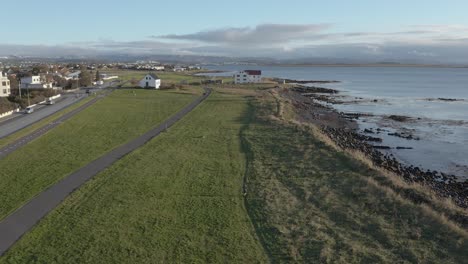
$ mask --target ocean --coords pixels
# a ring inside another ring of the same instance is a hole
[[[344,67],[304,66],[298,67],[230,65],[226,66],[206,66],[207,69],[225,71],[221,73],[209,75],[222,76],[232,75],[235,71],[247,69],[261,69],[265,77],[273,77],[300,80],[310,80],[339,81],[339,83],[323,84],[313,84],[322,87],[331,88],[341,91],[336,98],[341,103],[332,105],[336,110],[344,112],[369,114],[369,116],[361,117],[358,122],[361,130],[381,128],[384,132],[374,135],[383,139],[382,145],[392,147],[389,151],[403,163],[421,167],[425,169],[435,170],[455,175],[461,180],[468,180],[468,68],[405,67]],[[400,122],[387,118],[392,115],[411,117],[407,122]],[[402,138],[389,135],[395,133],[409,135],[420,140]],[[397,147],[412,148],[412,149],[396,149]]]

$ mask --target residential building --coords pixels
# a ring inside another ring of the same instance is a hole
[[[118,79],[119,77],[115,75],[101,74],[100,73],[100,78],[105,81],[107,80]]]
[[[157,75],[153,73],[149,73],[139,82],[139,86],[143,88],[152,88],[159,89],[161,84],[161,80]]]
[[[65,79],[70,80],[70,79],[74,80],[78,80],[80,76],[81,72],[82,71],[75,71],[77,72],[70,73],[66,75]]]
[[[23,89],[49,89],[53,88],[53,83],[49,82],[44,82],[42,81],[40,76],[31,76],[29,77],[25,77],[21,78],[21,83],[20,88]]]
[[[0,72],[0,97],[8,97],[11,93],[10,86],[10,82],[8,78],[6,73]]]
[[[245,70],[239,72],[234,75],[234,79],[236,84],[253,83],[261,83],[262,81],[262,71],[258,70]]]

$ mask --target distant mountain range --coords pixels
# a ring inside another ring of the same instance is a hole
[[[415,60],[394,61],[390,59],[378,61],[350,59],[344,58],[329,58],[323,57],[307,58],[281,59],[250,57],[239,58],[233,57],[211,56],[189,55],[138,55],[116,54],[104,54],[106,55],[86,56],[69,56],[47,57],[18,56],[12,55],[0,57],[0,62],[38,61],[39,62],[99,62],[103,63],[118,62],[153,61],[157,61],[161,63],[180,64],[235,64],[280,65],[370,65],[368,64],[377,65],[397,66],[400,65],[437,65],[461,67],[468,67],[468,65],[460,64],[454,64],[438,63],[433,61]]]

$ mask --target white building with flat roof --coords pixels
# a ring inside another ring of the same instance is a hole
[[[246,70],[238,72],[234,75],[234,80],[236,84],[255,83],[261,83],[262,81],[262,71],[260,70]]]
[[[10,82],[8,78],[6,73],[0,72],[0,97],[8,97],[11,93],[10,86]]]
[[[23,89],[49,89],[53,88],[53,84],[51,83],[42,82],[40,76],[32,76],[28,77],[25,77],[21,78],[21,83],[20,88]]]

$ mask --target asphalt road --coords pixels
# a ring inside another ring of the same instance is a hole
[[[27,135],[21,138],[20,138],[6,146],[0,149],[0,159],[8,155],[32,141],[38,138],[59,125],[90,106],[102,98],[110,92],[110,89],[105,94],[98,96],[81,106],[65,114],[52,122],[49,123]]]
[[[79,101],[84,98],[85,94],[68,94],[63,96],[53,105],[39,105],[33,108],[36,110],[30,114],[26,114],[22,112],[16,113],[11,116],[6,120],[0,122],[0,138],[5,137],[37,122],[65,108]]]
[[[205,93],[190,104],[158,126],[128,143],[117,148],[98,159],[93,161],[84,167],[75,172],[35,197],[26,204],[0,222],[0,256],[4,254],[12,245],[39,222],[45,216],[62,202],[65,198],[91,178],[131,152],[142,146],[152,139],[160,134],[177,122],[194,109],[211,94],[211,89],[205,88]]]
[[[13,114],[12,116],[0,119],[0,139],[14,133],[39,121],[61,110],[66,108],[88,96],[83,89],[78,92],[67,94],[63,94],[62,98],[57,99],[55,105],[39,105],[33,108],[36,110],[30,114],[26,114],[22,112]],[[110,87],[111,83],[101,88]],[[92,91],[99,90],[92,87]]]

